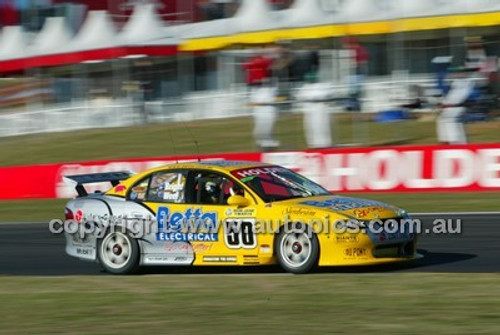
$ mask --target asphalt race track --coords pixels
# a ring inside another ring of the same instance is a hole
[[[424,258],[412,264],[356,268],[350,267],[321,269],[317,272],[338,273],[367,273],[392,271],[397,272],[440,272],[463,273],[469,272],[490,273],[500,273],[500,215],[451,215],[413,216],[423,220],[423,228],[430,228],[434,219],[439,218],[462,219],[462,233],[453,235],[442,235],[424,234],[420,237],[419,248]],[[21,223],[19,224],[0,224],[0,275],[40,275],[44,276],[77,275],[104,275],[99,265],[80,261],[66,255],[64,251],[64,238],[60,235],[52,235],[48,229],[48,224],[32,223]],[[277,267],[168,267],[143,269],[142,273],[173,274],[221,273],[225,274],[284,273]]]

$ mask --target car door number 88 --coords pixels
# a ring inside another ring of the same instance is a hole
[[[251,219],[230,219],[225,221],[224,226],[224,230],[225,242],[228,248],[237,249],[241,248],[250,249],[255,248],[257,244],[257,241],[254,229],[255,225],[255,220]]]

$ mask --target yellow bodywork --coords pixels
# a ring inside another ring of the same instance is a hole
[[[219,222],[229,218],[255,220],[257,232],[265,224],[274,228],[263,233],[256,234],[257,242],[255,248],[231,248],[226,245],[224,236],[223,225],[219,225],[218,241],[190,242],[195,255],[192,265],[269,265],[277,263],[274,244],[277,232],[285,222],[285,218],[290,222],[306,222],[314,226],[314,222],[328,219],[329,223],[348,218],[355,218],[361,220],[396,218],[400,213],[400,209],[390,206],[364,206],[341,211],[337,211],[305,205],[304,201],[321,201],[326,197],[349,199],[339,196],[322,196],[265,203],[255,192],[232,176],[230,171],[249,168],[256,168],[270,166],[263,163],[253,162],[235,162],[231,164],[212,165],[204,162],[173,164],[152,169],[134,176],[114,187],[105,194],[112,196],[126,197],[128,191],[139,181],[151,173],[170,170],[207,170],[220,173],[238,182],[245,190],[245,198],[251,203],[243,208],[226,205],[215,205],[183,204],[143,202],[152,212],[157,213],[159,208],[167,206],[173,212],[182,212],[190,208],[194,210],[200,209],[204,212],[216,212]],[[368,234],[364,233],[351,234],[347,233],[339,234],[330,230],[317,233],[320,251],[318,266],[351,265],[365,265],[406,261],[417,258],[415,240],[412,246],[413,250],[411,254],[404,257],[396,256],[397,251],[387,247],[375,257],[374,252],[376,246]]]

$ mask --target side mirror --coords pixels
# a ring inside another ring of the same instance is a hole
[[[240,195],[234,195],[230,197],[229,197],[227,201],[227,202],[229,206],[244,207],[248,206],[250,203],[250,201],[244,197]]]

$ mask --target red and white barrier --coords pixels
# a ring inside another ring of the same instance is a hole
[[[399,192],[408,191],[412,192],[435,191],[483,191],[500,189],[500,144],[491,145],[441,146],[410,146],[375,148],[360,148],[304,152],[263,154],[262,159],[267,162],[283,165],[309,177],[332,191],[343,192],[384,191]]]
[[[205,160],[242,160],[261,161],[288,167],[318,182],[330,190],[336,192],[418,192],[441,191],[491,191],[500,190],[500,144],[481,144],[477,145],[449,146],[407,146],[368,148],[352,148],[289,152],[262,153],[245,153],[206,155],[199,158]],[[175,162],[173,157],[158,157],[152,158],[86,162],[0,168],[0,199],[51,198],[69,198],[75,195],[74,188],[63,180],[64,175],[80,174],[126,170],[140,172],[155,167]],[[198,158],[193,156],[182,156],[178,161],[192,161]],[[93,190],[105,189],[106,185],[94,185]]]

